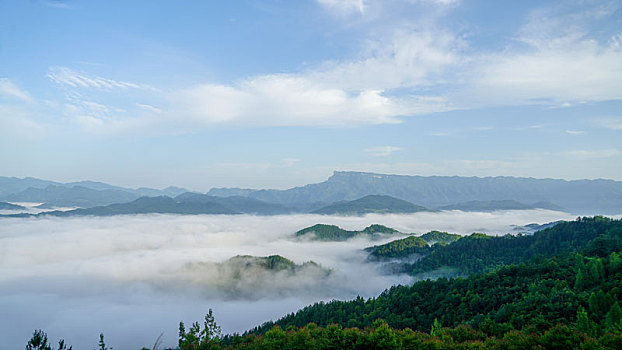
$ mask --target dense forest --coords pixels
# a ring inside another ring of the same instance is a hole
[[[295,236],[299,237],[306,236],[314,240],[333,241],[343,241],[361,235],[367,235],[373,238],[377,238],[378,235],[393,234],[397,234],[400,232],[392,228],[377,224],[373,224],[359,231],[351,231],[343,229],[335,225],[317,224],[303,229],[296,232]]]
[[[464,272],[481,271],[497,264],[501,266],[492,271],[450,279],[424,280],[408,286],[392,286],[376,298],[315,303],[276,321],[267,322],[241,335],[222,335],[210,310],[203,324],[195,323],[187,330],[180,322],[179,349],[420,349],[622,349],[622,221],[593,216],[562,223],[529,236],[491,238],[480,234],[474,234],[443,247],[462,247],[462,253],[443,265],[466,266]],[[493,256],[475,264],[469,263],[485,256]],[[521,259],[527,260],[518,264],[512,263]],[[435,259],[441,261],[440,253]]]

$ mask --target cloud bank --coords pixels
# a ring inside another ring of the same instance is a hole
[[[475,231],[500,234],[511,231],[511,224],[543,223],[573,217],[560,212],[536,210],[487,213],[442,212],[407,215],[371,215],[360,217],[338,217],[307,215],[267,217],[241,216],[197,216],[151,215],[110,217],[3,219],[0,228],[0,307],[4,311],[0,326],[0,336],[9,348],[23,347],[34,329],[43,328],[53,338],[62,337],[77,348],[92,348],[103,331],[110,344],[120,348],[138,348],[150,344],[161,332],[165,332],[165,344],[175,345],[178,321],[191,322],[201,320],[208,308],[213,308],[218,322],[225,332],[243,331],[267,320],[277,318],[315,301],[352,298],[359,294],[368,298],[397,283],[410,283],[409,276],[383,276],[375,265],[363,263],[367,257],[360,249],[376,244],[383,244],[386,240],[372,242],[363,237],[343,242],[322,242],[293,239],[293,233],[300,229],[318,223],[335,224],[350,230],[361,229],[373,223],[385,224],[406,233],[420,234],[436,229],[465,234]],[[279,254],[299,264],[312,260],[333,271],[328,277],[316,269],[302,270],[300,274],[278,273],[257,279],[249,271],[236,273],[218,266],[235,255],[265,256]]]

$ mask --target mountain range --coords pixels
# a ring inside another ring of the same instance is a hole
[[[445,206],[472,201],[498,201],[511,200],[523,203],[549,202],[572,213],[591,214],[595,213],[610,214],[622,212],[622,182],[602,179],[592,180],[576,180],[544,179],[509,177],[408,176],[402,175],[390,175],[360,172],[341,172],[337,171],[327,181],[284,190],[255,190],[235,188],[215,188],[209,191],[209,195],[226,197],[234,194],[289,206],[301,205],[305,203],[330,203],[355,200],[370,194],[390,196],[432,209],[436,209]]]
[[[539,208],[564,211],[581,215],[622,213],[622,182],[610,180],[568,180],[506,177],[409,176],[354,172],[336,172],[324,182],[284,190],[227,188],[213,188],[205,194],[192,192],[178,187],[168,187],[164,189],[139,188],[132,189],[90,181],[62,183],[31,178],[0,177],[0,202],[29,202],[42,203],[39,208],[71,207],[90,208],[122,203],[129,203],[145,196],[152,197],[165,196],[198,208],[198,204],[218,203],[231,212],[267,215],[298,213],[314,213],[335,215],[360,215],[370,213],[410,213],[426,210],[449,210],[482,211],[532,209]]]

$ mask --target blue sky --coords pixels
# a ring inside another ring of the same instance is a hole
[[[325,180],[335,169],[414,175],[512,176],[622,179],[622,3],[618,1],[495,1],[433,0],[185,1],[0,1],[0,176],[37,177],[60,181],[95,180],[131,187],[180,185],[197,191],[221,186],[282,188]]]

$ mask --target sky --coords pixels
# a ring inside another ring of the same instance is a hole
[[[411,175],[513,176],[572,179],[587,178],[622,179],[622,1],[322,0],[294,1],[118,1],[0,0],[0,176],[39,177],[57,181],[95,180],[128,187],[163,187],[174,185],[202,191],[217,187],[285,188],[325,180],[335,169]]]

